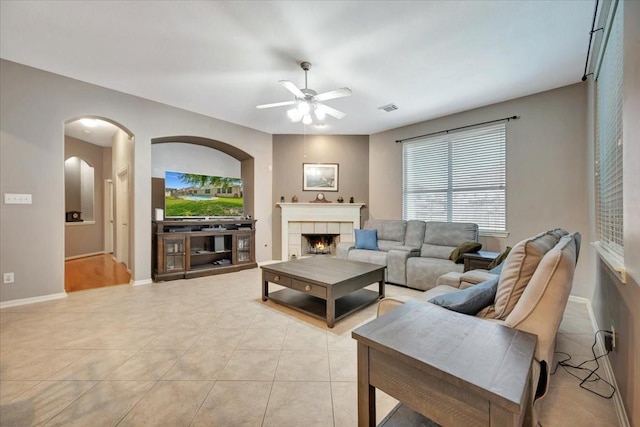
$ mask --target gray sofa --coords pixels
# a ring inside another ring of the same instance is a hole
[[[493,278],[497,283],[493,303],[477,312],[476,316],[536,335],[537,342],[532,369],[531,396],[527,403],[528,421],[524,424],[537,426],[538,401],[548,392],[557,333],[572,286],[575,267],[578,259],[581,240],[580,232],[568,233],[561,229],[554,229],[526,239],[516,244],[500,267],[498,276],[485,270],[477,270],[464,273],[451,273],[440,279],[441,284],[419,296],[416,300],[424,304],[431,304],[432,298],[447,294],[452,295],[473,289],[477,280]],[[410,298],[393,297],[383,299],[378,305],[378,316],[382,316],[408,300]]]
[[[468,223],[455,223],[412,220],[367,220],[363,229],[377,229],[378,243],[378,250],[355,249],[354,243],[338,243],[337,248],[337,257],[345,259],[367,262],[387,266],[386,277],[387,282],[407,286],[418,289],[425,290],[435,287],[439,276],[451,272],[463,272],[463,264],[456,264],[449,259],[451,252],[462,243],[469,241],[478,242],[478,228],[476,224]]]

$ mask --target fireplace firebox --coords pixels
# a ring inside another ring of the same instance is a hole
[[[336,245],[339,241],[340,234],[301,234],[301,239],[302,255],[336,255]]]

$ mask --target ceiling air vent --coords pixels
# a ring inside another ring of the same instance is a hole
[[[377,108],[386,112],[390,112],[394,111],[399,109],[398,108],[395,104],[391,103]]]

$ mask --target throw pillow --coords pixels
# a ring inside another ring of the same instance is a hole
[[[460,313],[474,315],[493,303],[495,298],[499,277],[495,277],[474,286],[462,290],[440,295],[429,300],[429,302]]]
[[[456,263],[462,263],[463,260],[462,257],[465,253],[471,253],[478,252],[482,248],[482,244],[475,242],[468,241],[462,243],[456,248],[452,251],[449,257],[450,260]]]
[[[511,247],[507,246],[504,252],[503,252],[497,257],[487,266],[487,270],[491,270],[495,268],[503,262],[506,258],[511,250]]]
[[[377,230],[373,229],[355,229],[355,249],[378,250],[377,237]]]

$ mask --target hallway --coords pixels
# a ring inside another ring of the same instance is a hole
[[[131,276],[123,263],[119,263],[114,260],[111,254],[98,255],[80,258],[65,261],[65,291],[68,292],[125,284],[130,282]]]

